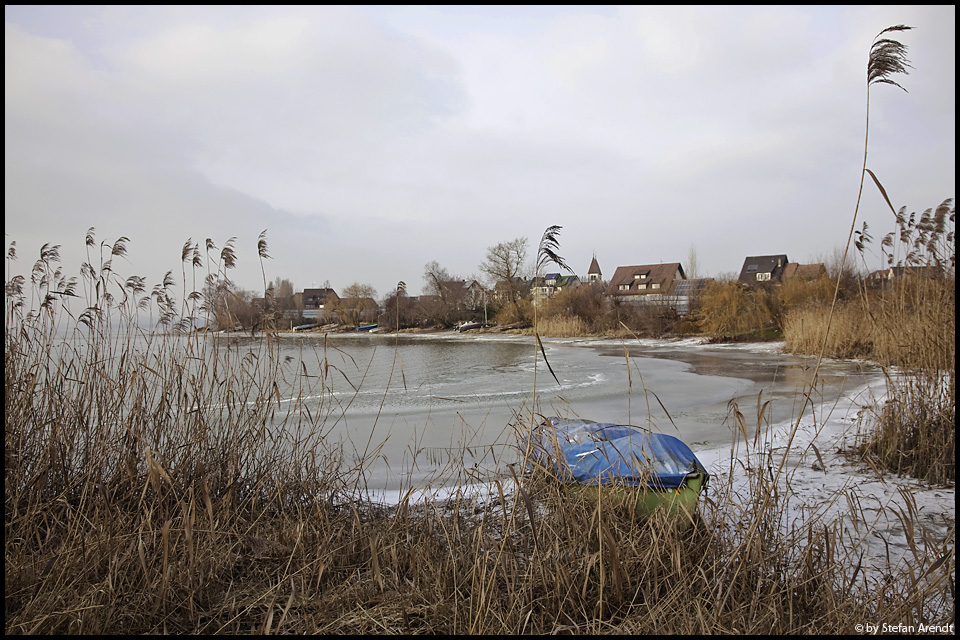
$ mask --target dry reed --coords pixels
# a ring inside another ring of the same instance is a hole
[[[929,623],[952,620],[952,562],[924,555],[909,570],[928,574],[920,584],[891,566],[891,581],[864,577],[832,522],[785,522],[788,494],[761,471],[772,464],[769,451],[745,436],[736,464],[755,470],[746,492],[717,480],[703,500],[697,526],[682,528],[661,513],[639,520],[604,497],[589,502],[538,471],[495,480],[484,501],[458,491],[449,499],[381,506],[364,499],[363,471],[373,458],[350,460],[325,435],[342,409],[328,400],[329,376],[338,375],[324,349],[301,355],[325,364],[318,380],[280,356],[276,336],[267,333],[240,350],[232,339],[195,332],[147,334],[136,323],[150,309],[165,314],[163,326],[173,329],[201,312],[202,297],[188,296],[179,314],[165,283],[148,295],[138,279],[119,279],[111,268],[84,268],[82,288],[57,275],[55,255],[48,251],[30,283],[8,279],[5,340],[5,631],[23,633],[846,633],[858,619],[914,622],[919,609]],[[453,455],[447,475],[476,480]],[[76,296],[87,306],[78,314],[61,301]],[[124,289],[126,299],[106,296],[106,284]]]

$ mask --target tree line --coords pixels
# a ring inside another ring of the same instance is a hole
[[[607,295],[605,282],[583,283],[578,287],[568,288],[540,302],[535,310],[530,288],[536,273],[528,260],[529,240],[523,236],[488,247],[476,274],[464,279],[433,260],[424,265],[422,296],[409,296],[403,282],[377,302],[377,292],[371,285],[355,282],[341,290],[339,299],[324,308],[324,320],[349,325],[375,323],[387,330],[418,328],[453,328],[464,322],[479,322],[520,329],[532,326],[535,316],[542,335],[605,335],[621,332],[650,337],[696,333],[719,338],[782,333],[789,311],[857,298],[862,295],[872,239],[865,224],[854,245],[860,256],[859,266],[840,248],[821,258],[827,273],[815,280],[791,279],[781,284],[761,286],[740,284],[735,272],[721,273],[692,301],[688,312],[682,316],[666,304],[635,304]],[[212,326],[219,328],[289,328],[294,323],[304,323],[302,299],[295,296],[293,282],[278,277],[266,285],[265,296],[239,288],[225,278],[208,279],[203,292]],[[953,279],[953,202],[949,199],[936,209],[908,216],[904,209],[897,215],[897,229],[883,238],[879,248],[882,260],[890,265],[941,265]],[[691,247],[687,261],[696,276],[698,262],[695,250]],[[901,245],[910,251],[904,256],[897,255],[894,250]]]

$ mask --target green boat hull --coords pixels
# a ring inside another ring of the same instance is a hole
[[[601,496],[616,507],[629,509],[637,517],[648,517],[659,509],[665,509],[670,516],[683,514],[692,520],[696,507],[697,500],[709,477],[707,473],[692,473],[686,477],[684,484],[677,488],[659,490],[648,487],[635,487],[620,485],[599,485],[567,484],[570,490],[592,500],[600,500]]]

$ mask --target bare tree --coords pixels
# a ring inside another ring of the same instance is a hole
[[[518,299],[522,297],[523,285],[521,281],[527,273],[525,265],[528,241],[526,237],[522,237],[509,241],[499,243],[487,249],[486,259],[479,265],[479,269],[486,277],[488,286],[496,289],[507,297],[507,302],[516,305]]]
[[[284,312],[293,310],[298,307],[294,298],[294,290],[292,281],[278,277],[273,281],[268,283],[264,298],[264,312],[265,318],[274,322],[280,322],[284,316]]]
[[[699,267],[699,263],[697,253],[695,247],[691,244],[688,252],[686,274],[688,279],[696,279],[701,277]]]
[[[342,289],[338,305],[342,319],[354,324],[372,319],[368,317],[378,309],[375,300],[377,293],[372,285],[357,283],[353,283]]]
[[[387,327],[397,330],[408,326],[413,315],[414,302],[407,296],[406,286],[406,282],[400,281],[395,290],[386,295],[382,302],[384,311],[379,320],[380,327]]]
[[[433,295],[438,296],[442,301],[446,297],[448,288],[447,283],[458,279],[436,261],[431,261],[425,265],[424,272],[425,292],[429,295]]]
[[[277,277],[273,283],[274,293],[275,297],[279,300],[281,299],[292,298],[294,294],[294,289],[293,284],[291,281]]]
[[[858,282],[865,275],[861,268],[852,261],[844,262],[845,246],[834,246],[830,252],[817,254],[812,260],[813,264],[819,262],[823,264],[830,279],[839,285],[838,296],[845,298],[858,293]]]
[[[253,302],[257,294],[252,291],[242,289],[228,279],[210,275],[207,279],[202,291],[203,297],[203,310],[207,311],[212,321],[211,325],[218,329],[231,329],[239,326],[252,329],[259,325],[263,315],[261,307]]]
[[[434,260],[425,265],[424,272],[425,289],[426,295],[422,297],[421,309],[428,323],[438,323],[444,326],[451,326],[460,320],[465,308],[467,290],[465,280],[454,275]]]

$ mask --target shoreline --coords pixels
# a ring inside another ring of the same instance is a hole
[[[884,562],[888,553],[893,564],[908,560],[913,548],[923,548],[925,534],[941,540],[955,527],[955,485],[933,485],[909,477],[879,472],[852,454],[852,448],[871,426],[865,421],[869,409],[886,401],[886,382],[882,373],[874,373],[868,383],[842,393],[836,401],[816,404],[798,423],[795,417],[776,421],[763,429],[761,436],[762,453],[771,455],[777,466],[787,454],[780,482],[790,500],[784,523],[794,525],[818,521],[838,522],[847,545],[865,550],[866,569],[878,575],[889,569]],[[591,348],[597,351],[628,348],[644,351],[652,357],[664,357],[684,361],[676,355],[683,352],[728,354],[732,352],[790,356],[816,360],[816,356],[785,353],[783,340],[714,343],[704,336],[677,337],[656,339],[627,336],[578,336],[574,337],[541,337],[545,346]],[[514,480],[505,472],[501,476],[485,482],[436,483],[425,486],[370,490],[364,497],[373,505],[391,509],[406,495],[412,504],[441,504],[452,499],[468,499],[479,505],[499,498],[500,488],[512,495],[515,490]],[[391,342],[399,337],[408,340],[488,341],[531,342],[534,336],[516,331],[474,330],[462,333],[454,330],[421,330],[384,333],[348,332],[278,332],[280,339],[314,339],[322,338]],[[743,472],[743,438],[735,438],[732,443],[703,448],[694,447],[697,456],[710,472],[712,488],[724,484],[735,500],[749,500],[749,476]],[[920,524],[910,541],[897,513],[915,512]],[[821,363],[852,362],[875,367],[871,361],[860,359],[836,359],[824,357]],[[859,519],[851,516],[849,499],[861,506]],[[250,338],[249,334],[233,333],[227,337]],[[796,430],[788,451],[786,445],[795,426]]]

